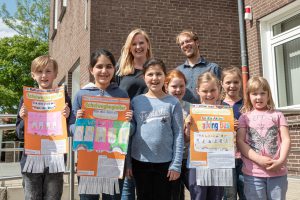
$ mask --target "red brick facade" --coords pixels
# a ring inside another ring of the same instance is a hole
[[[175,0],[164,1],[152,0],[142,0],[94,1],[88,0],[87,31],[84,27],[84,6],[85,0],[81,1],[74,1],[68,0],[65,14],[60,22],[58,23],[56,35],[50,40],[50,54],[57,60],[60,67],[59,75],[57,80],[59,81],[65,76],[67,81],[71,80],[67,77],[70,69],[79,58],[81,71],[81,85],[89,81],[88,66],[90,53],[101,47],[109,49],[115,56],[117,60],[120,55],[121,49],[125,42],[127,36],[131,30],[138,27],[143,29],[149,34],[153,49],[154,56],[163,59],[169,68],[173,68],[182,63],[185,59],[175,42],[175,38],[178,33],[184,29],[191,29],[195,31],[199,34],[201,42],[201,54],[205,56],[208,60],[218,63],[222,68],[231,65],[239,65],[240,61],[237,4],[235,1],[220,0],[216,1],[204,0],[181,1]],[[51,17],[50,38],[53,34],[53,28],[54,0],[51,0]],[[59,7],[62,0],[58,0]]]

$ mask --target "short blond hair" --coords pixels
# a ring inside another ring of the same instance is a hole
[[[186,35],[193,39],[195,41],[199,41],[199,37],[198,37],[197,33],[190,30],[184,30],[178,34],[176,38],[176,42],[179,46],[180,44],[180,43],[179,39],[181,35]]]
[[[274,110],[275,106],[272,96],[271,90],[268,82],[265,78],[257,76],[250,78],[247,83],[246,91],[246,95],[244,99],[244,104],[242,108],[241,107],[241,112],[244,113],[248,112],[253,110],[253,106],[250,99],[250,93],[253,92],[257,91],[260,88],[268,93],[268,97],[267,106],[268,110]]]
[[[58,73],[58,65],[55,59],[54,60],[51,56],[47,55],[44,55],[40,56],[34,59],[31,64],[31,72],[35,73],[38,69],[42,69],[46,68],[49,64],[52,64],[54,72]]]

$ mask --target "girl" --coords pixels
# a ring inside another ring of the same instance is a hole
[[[167,75],[165,81],[165,87],[168,93],[173,96],[177,98],[180,102],[182,107],[183,114],[183,118],[187,127],[185,124],[184,129],[184,141],[185,141],[184,145],[183,162],[182,160],[181,174],[179,180],[174,182],[172,186],[172,200],[181,199],[179,200],[184,200],[184,184],[188,189],[188,176],[186,166],[188,154],[189,140],[188,118],[190,106],[190,103],[187,102],[182,100],[183,96],[185,95],[186,79],[183,73],[177,70],[171,70]]]
[[[84,115],[84,110],[81,109],[82,105],[82,96],[102,96],[124,98],[128,98],[127,93],[120,89],[114,81],[115,71],[116,71],[115,66],[115,60],[113,55],[108,51],[104,49],[100,49],[91,54],[91,61],[90,65],[89,70],[95,80],[95,83],[90,83],[85,86],[81,89],[77,93],[74,100],[73,113],[76,114],[76,118],[82,118]],[[90,200],[99,199],[99,195],[80,194],[80,200]],[[101,199],[120,199],[120,194],[111,195],[103,194]],[[129,122],[132,117],[132,111],[126,112],[126,118]],[[120,188],[122,188],[122,184],[120,182]]]
[[[274,105],[269,85],[265,78],[259,77],[253,77],[248,81],[247,86],[245,101],[241,111],[243,113],[239,120],[238,139],[237,137],[238,146],[242,154],[242,158],[244,163],[242,170],[244,174],[244,189],[245,195],[248,200],[260,199],[264,200],[271,199],[279,199],[284,200],[286,195],[287,187],[287,172],[286,163],[290,145],[290,140],[288,128],[288,125],[282,113],[274,110]]]
[[[221,200],[223,196],[224,187],[218,186],[203,186],[197,185],[196,176],[196,171],[200,170],[203,177],[199,178],[206,181],[207,177],[212,176],[218,176],[222,171],[222,175],[227,179],[232,178],[232,169],[203,169],[189,168],[189,189],[192,200]],[[211,72],[206,72],[198,77],[197,90],[198,95],[199,93],[201,103],[208,105],[216,105],[220,104],[219,98],[221,86],[219,81],[217,77]]]
[[[222,70],[221,78],[223,91],[225,92],[225,97],[222,102],[223,105],[227,105],[232,107],[234,112],[235,126],[236,130],[238,125],[238,120],[241,114],[240,110],[243,104],[243,99],[241,98],[242,78],[241,70],[236,67],[230,67]],[[242,165],[242,161],[239,150],[236,152],[235,168],[233,172],[233,187],[225,187],[224,196],[224,200],[236,200],[238,195],[240,200],[246,200],[243,190],[244,190],[243,175],[241,171]]]
[[[150,40],[148,34],[144,31],[140,29],[135,29],[130,32],[127,38],[125,44],[122,49],[121,54],[119,61],[119,65],[116,78],[119,87],[128,93],[130,99],[132,99],[138,95],[143,94],[147,91],[147,87],[144,80],[142,76],[142,67],[146,60],[152,57],[152,52]],[[122,192],[122,200],[135,200],[135,185],[133,179],[125,177]]]
[[[179,101],[174,97],[164,92],[164,84],[166,72],[166,68],[163,62],[157,59],[151,59],[143,65],[143,71],[145,82],[148,88],[148,93],[135,97],[132,101],[132,107],[134,115],[134,122],[136,129],[132,137],[131,155],[132,159],[132,171],[130,164],[127,169],[127,175],[133,175],[136,182],[137,195],[138,199],[149,200],[163,199],[167,200],[171,199],[171,181],[178,179],[180,175],[183,149],[183,118],[182,109]]]

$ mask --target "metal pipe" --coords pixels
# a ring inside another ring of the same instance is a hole
[[[243,92],[244,98],[246,95],[246,86],[249,76],[248,59],[246,43],[245,25],[244,20],[244,5],[243,0],[238,0],[238,7],[239,21],[240,39],[240,44],[241,58],[241,62],[243,85]]]
[[[75,166],[74,159],[74,152],[72,147],[73,143],[73,138],[71,137],[69,137],[69,153],[70,161],[69,159],[70,167],[69,181],[70,187],[70,200],[74,200],[74,170],[75,172],[74,167]]]

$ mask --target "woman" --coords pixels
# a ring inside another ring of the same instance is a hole
[[[144,30],[140,29],[133,29],[129,34],[123,47],[121,51],[121,56],[120,56],[118,69],[116,75],[116,79],[119,86],[122,90],[126,91],[131,99],[136,96],[144,93],[148,90],[143,77],[142,71],[144,63],[150,58],[152,57],[152,53],[150,40],[148,34]],[[125,177],[124,183],[122,191],[122,200],[135,200],[135,187],[133,179]]]

